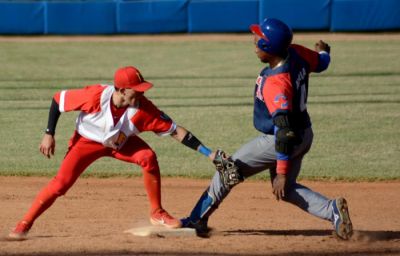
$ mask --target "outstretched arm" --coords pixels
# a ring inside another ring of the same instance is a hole
[[[171,134],[172,137],[186,146],[192,149],[197,151],[206,156],[211,160],[214,160],[215,156],[215,152],[205,146],[189,131],[184,128],[184,127],[177,125],[177,127],[175,131]]]
[[[329,55],[330,53],[330,45],[325,42],[321,40],[319,40],[319,41],[315,43],[315,51],[319,52],[323,51],[328,53]]]
[[[315,43],[315,52],[316,50],[319,54],[319,63],[316,72],[321,72],[327,69],[330,63],[330,53],[331,47],[325,42],[321,40],[319,40],[319,41]]]
[[[291,47],[295,49],[298,55],[299,54],[310,66],[310,72],[315,72],[319,73],[327,69],[330,63],[330,46],[325,42],[321,40],[320,40],[315,43],[315,51],[312,50],[300,45],[294,44]]]
[[[227,156],[224,151],[220,150],[213,152],[202,144],[193,134],[185,129],[185,128],[178,125],[175,131],[170,135],[174,138],[183,144],[199,152],[208,157],[212,161],[216,168],[216,169],[220,176],[222,184],[224,185],[226,189],[230,189],[237,184],[243,181],[243,177],[240,172],[238,166],[234,162],[231,157]]]
[[[53,99],[50,107],[49,114],[48,123],[47,127],[45,131],[45,134],[39,146],[39,149],[42,154],[49,158],[53,155],[54,155],[55,149],[55,138],[54,138],[56,127],[58,120],[58,119],[61,114],[59,110],[59,104],[55,101],[54,97]]]

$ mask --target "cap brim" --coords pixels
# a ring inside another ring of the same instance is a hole
[[[261,37],[265,37],[261,30],[260,26],[258,24],[254,24],[250,26],[250,28],[251,32]]]
[[[130,86],[128,87],[136,91],[140,92],[144,92],[148,90],[153,87],[153,84],[145,81],[146,82],[141,83],[137,85]]]

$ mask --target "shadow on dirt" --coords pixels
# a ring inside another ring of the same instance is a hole
[[[359,248],[350,248],[342,247],[343,251],[310,251],[306,252],[302,251],[296,251],[279,253],[257,254],[251,254],[254,255],[287,256],[337,256],[341,255],[366,256],[385,255],[383,256],[400,255],[400,248],[393,247],[393,245],[400,242],[400,231],[365,231],[355,230],[351,240],[344,243],[359,242],[367,246]],[[93,256],[97,255],[102,256],[125,256],[136,255],[157,256],[161,255],[166,256],[204,256],[208,255],[223,256],[230,256],[249,255],[244,253],[230,252],[231,253],[205,252],[198,252],[166,251],[162,252],[149,250],[144,251],[126,250],[82,251],[70,252],[59,251],[43,252],[18,253],[20,252],[2,254],[0,244],[0,255],[18,256],[78,256],[82,255]],[[307,229],[301,230],[261,230],[251,229],[245,230],[239,229],[237,230],[232,230],[215,232],[215,236],[301,236],[312,237],[310,236],[332,237],[332,230],[311,230]],[[378,247],[367,247],[372,242],[389,242],[391,243]],[[2,243],[5,239],[0,239]],[[211,237],[210,242],[213,242]]]
[[[354,233],[352,237],[352,240],[365,242],[384,241],[399,240],[400,243],[400,231],[354,231]]]
[[[270,236],[331,236],[333,232],[332,230],[253,230],[255,229],[243,230],[239,229],[239,230],[224,231],[220,232],[223,236],[238,235],[247,235]],[[400,231],[361,231],[355,230],[351,240],[354,241],[370,242],[377,241],[383,241],[400,240]]]
[[[221,234],[225,236],[234,235],[247,235],[266,236],[328,236],[332,234],[332,230],[260,230],[250,229],[246,230],[238,229],[239,230],[222,231]]]

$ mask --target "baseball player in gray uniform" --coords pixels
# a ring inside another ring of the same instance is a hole
[[[266,19],[259,25],[252,25],[250,28],[254,36],[255,51],[258,58],[269,65],[263,69],[256,80],[254,95],[254,126],[261,134],[240,148],[229,158],[220,151],[214,161],[218,171],[213,177],[210,185],[201,196],[191,213],[189,217],[181,220],[184,227],[195,228],[199,236],[208,236],[208,219],[235,185],[247,178],[264,170],[270,170],[273,192],[277,200],[284,200],[317,217],[330,221],[333,225],[337,237],[346,240],[352,235],[352,224],[350,219],[346,200],[344,198],[330,199],[300,184],[296,180],[299,174],[303,157],[310,150],[313,139],[313,132],[311,126],[311,121],[306,108],[309,76],[310,72],[322,72],[328,68],[330,61],[330,46],[322,41],[318,41],[315,46],[315,52],[300,45],[292,44],[292,31],[285,23],[276,19]]]

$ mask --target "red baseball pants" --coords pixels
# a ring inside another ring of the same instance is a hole
[[[154,152],[147,143],[137,136],[130,137],[121,150],[117,151],[106,147],[99,143],[92,141],[81,136],[76,131],[69,143],[69,149],[63,161],[57,174],[40,192],[35,199],[31,207],[22,220],[32,224],[43,212],[51,206],[58,197],[64,195],[75,182],[80,175],[87,167],[97,159],[107,156],[115,158],[124,161],[137,164],[142,167],[145,188],[147,192],[150,203],[151,213],[161,208],[161,184],[159,168],[156,156]]]

